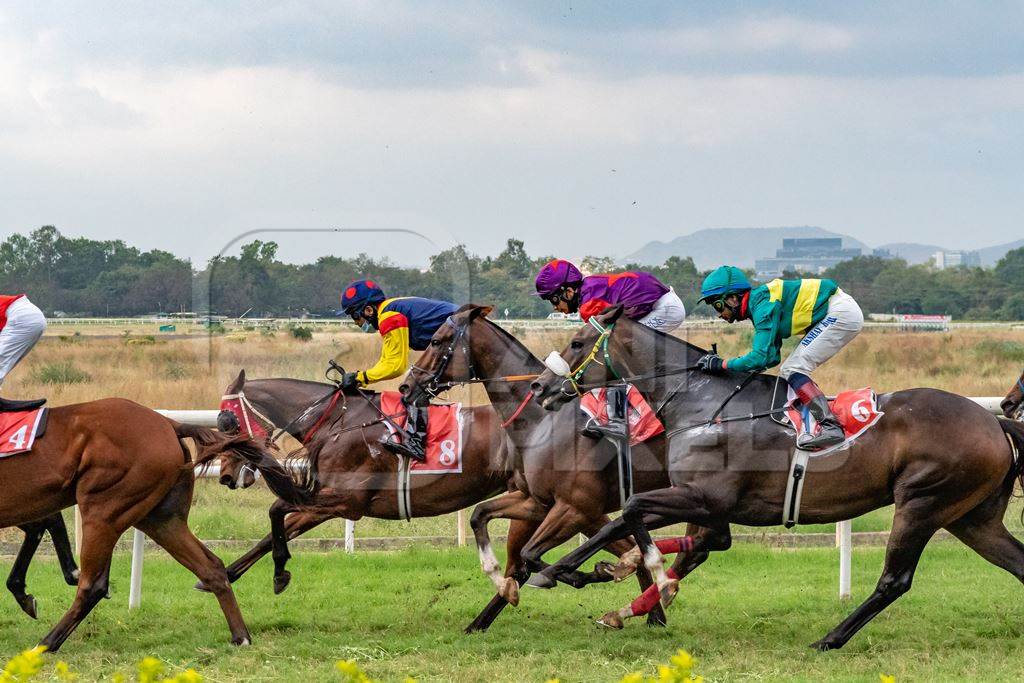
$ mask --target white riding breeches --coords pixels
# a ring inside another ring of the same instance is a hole
[[[38,341],[46,327],[45,317],[38,307],[31,303],[26,296],[13,302],[7,309],[7,323],[0,331],[0,386],[7,375]]]
[[[830,297],[826,316],[808,331],[796,348],[780,367],[779,375],[786,380],[794,373],[801,373],[808,376],[822,364],[834,356],[861,331],[864,321],[863,313],[855,300],[840,289]]]
[[[685,320],[686,314],[685,305],[671,287],[670,291],[661,296],[655,303],[653,309],[649,314],[638,320],[639,323],[656,330],[667,333],[679,328]]]

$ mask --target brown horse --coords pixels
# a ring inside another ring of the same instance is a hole
[[[251,461],[281,495],[291,496],[295,492],[287,473],[257,445],[245,439],[224,437],[208,429],[176,423],[142,406],[123,399],[108,399],[49,409],[47,432],[28,455],[0,460],[0,485],[6,494],[0,498],[0,526],[11,526],[49,517],[77,502],[81,513],[83,530],[80,572],[76,597],[67,613],[41,641],[50,651],[56,651],[107,591],[110,563],[115,542],[132,525],[143,531],[214,590],[227,619],[235,645],[251,642],[222,563],[188,530],[187,521],[194,479],[190,454],[179,439],[193,438],[204,447],[196,463],[208,462],[227,450]]]
[[[1018,420],[1024,420],[1024,371],[1020,376],[1001,402],[1000,407],[1007,418]]]
[[[299,504],[279,499],[269,509],[272,532],[227,568],[230,581],[236,580],[271,550],[275,561],[274,592],[279,593],[287,587],[291,576],[284,566],[290,557],[286,542],[330,519],[341,518],[356,520],[366,516],[384,519],[401,519],[397,489],[398,461],[376,443],[386,430],[379,411],[379,394],[364,391],[365,399],[357,395],[341,395],[335,404],[327,400],[337,389],[331,384],[291,379],[263,379],[247,381],[243,370],[226,390],[227,395],[240,396],[262,428],[270,434],[281,426],[306,446],[307,455],[294,459],[307,473],[303,482],[307,497]],[[411,515],[417,518],[451,513],[508,490],[511,469],[507,444],[499,419],[490,407],[465,408],[461,473],[412,475],[410,479]],[[233,488],[252,482],[236,458],[221,458],[221,483]],[[513,562],[531,530],[520,524],[509,530],[509,552]],[[232,434],[241,430],[239,415],[224,409],[217,420],[221,430]]]
[[[45,533],[50,534],[65,582],[72,587],[78,584],[79,571],[72,550],[66,527],[62,515],[58,512],[43,519],[18,525],[18,527],[26,534],[6,582],[6,586],[15,598],[22,610],[33,619],[37,618],[37,601],[33,595],[26,593],[26,576],[29,565]]]
[[[482,380],[494,408],[502,417],[516,453],[517,490],[477,505],[471,519],[483,570],[494,583],[500,597],[516,605],[519,587],[532,572],[543,569],[542,555],[581,533],[592,535],[609,520],[608,514],[621,508],[616,450],[609,441],[580,435],[583,420],[577,409],[568,414],[546,412],[534,403],[528,382],[501,380],[506,377],[535,376],[544,370],[543,364],[515,337],[486,318],[491,308],[467,304],[436,332],[429,347],[402,386],[408,401],[420,401],[453,384]],[[521,552],[522,566],[509,566],[503,576],[493,552],[486,525],[497,517],[540,524]],[[632,448],[633,484],[638,492],[666,487],[669,482],[665,466],[665,439],[659,436]],[[590,574],[563,574],[558,578],[576,587],[613,577],[607,565],[600,565]],[[678,574],[683,577],[707,558],[706,548],[678,557]],[[635,547],[632,542],[620,540],[605,549],[621,556]],[[649,615],[649,623],[664,624],[664,615],[659,608]],[[651,584],[645,571],[637,575],[644,590]]]
[[[883,572],[874,592],[845,620],[812,646],[822,650],[839,648],[876,615],[909,589],[922,550],[937,530],[945,528],[986,559],[1024,581],[1024,545],[1007,531],[1002,519],[1020,469],[1016,455],[1024,445],[1024,424],[998,420],[969,399],[935,389],[916,389],[880,396],[881,420],[847,447],[810,458],[799,521],[818,523],[851,519],[874,509],[896,503]],[[609,524],[592,539],[532,579],[530,584],[548,589],[561,571],[571,571],[610,541],[633,534],[661,588],[671,587],[647,530],[682,521],[700,524],[728,539],[731,522],[761,527],[780,523],[793,440],[793,432],[760,415],[773,407],[776,378],[754,375],[723,412],[719,408],[741,383],[733,374],[714,376],[692,371],[704,350],[630,322],[617,306],[596,317],[603,331],[588,325],[581,328],[561,356],[575,370],[575,382],[603,384],[617,381],[616,376],[654,371],[659,378],[635,382],[653,404],[663,406],[669,436],[671,488],[634,495],[620,519]],[[548,371],[533,385],[538,401],[554,410],[572,398],[572,381]]]

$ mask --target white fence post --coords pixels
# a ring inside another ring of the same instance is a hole
[[[354,541],[355,521],[347,519],[345,521],[345,532],[344,547],[346,553],[354,553]]]
[[[457,545],[463,548],[466,544],[466,527],[465,510],[461,509],[457,511]]]
[[[840,552],[839,581],[839,599],[844,600],[851,598],[852,541],[852,523],[849,519],[836,523],[836,542]]]
[[[81,558],[82,532],[83,534],[81,513],[78,505],[75,505],[73,510],[74,514],[74,541],[75,555],[80,564]]]
[[[129,609],[133,609],[138,608],[141,604],[142,573],[143,567],[143,555],[145,536],[140,530],[135,528],[133,538],[132,558],[131,567],[129,601]]]

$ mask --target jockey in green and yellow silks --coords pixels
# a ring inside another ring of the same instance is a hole
[[[342,312],[348,315],[367,333],[379,332],[384,342],[377,363],[367,369],[345,374],[341,385],[346,391],[403,375],[408,370],[410,350],[422,351],[427,348],[434,333],[458,308],[452,303],[417,297],[403,297],[387,298],[381,288],[372,280],[366,279],[352,282],[342,294]],[[427,410],[407,405],[409,438],[401,441],[386,440],[382,443],[393,452],[420,460],[424,459],[423,443],[426,431]]]
[[[806,431],[798,435],[798,447],[808,450],[818,450],[843,442],[844,434],[823,393],[810,377],[810,373],[835,355],[859,333],[863,326],[863,314],[853,298],[841,290],[835,282],[827,279],[774,280],[753,289],[742,270],[731,266],[723,266],[710,273],[701,286],[701,300],[711,305],[722,319],[728,322],[749,319],[755,325],[751,351],[741,357],[724,360],[712,353],[700,359],[701,368],[709,372],[731,371],[742,372],[759,371],[779,364],[783,339],[803,334],[801,342],[780,368],[779,375],[787,381],[805,409],[813,415],[821,430],[816,435]]]

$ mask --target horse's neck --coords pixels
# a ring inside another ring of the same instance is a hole
[[[334,389],[329,385],[320,383],[286,379],[267,379],[248,382],[243,390],[248,401],[278,428],[283,428],[299,418],[312,404],[321,399]],[[316,416],[310,415],[295,423],[289,430],[294,435],[304,434],[327,406],[323,405],[314,410]]]
[[[481,378],[494,378],[515,375],[539,375],[545,367],[521,342],[497,328],[496,324],[489,321],[482,321],[478,323],[480,331],[486,330],[486,345],[477,346],[471,343],[472,360]],[[510,419],[525,401],[528,405],[520,412],[520,419],[535,411],[539,416],[543,409],[530,400],[532,394],[529,381],[487,381],[484,385],[492,406],[504,420]]]

